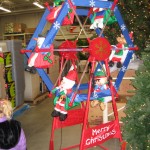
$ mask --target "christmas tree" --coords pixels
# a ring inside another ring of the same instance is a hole
[[[127,149],[132,150],[150,150],[150,44],[148,44],[147,48],[146,48],[144,53],[141,53],[142,55],[143,64],[141,65],[139,69],[136,73],[135,80],[132,81],[132,83],[135,88],[135,95],[127,101],[125,113],[126,115],[126,117],[122,119],[124,125],[123,126],[123,137],[124,139],[127,143]]]
[[[140,49],[141,50],[146,47],[145,39],[147,39],[149,38],[149,34],[150,18],[150,4],[149,0],[120,0],[119,3],[119,8],[121,12],[123,18],[127,27],[128,27],[129,32],[132,31],[134,32],[134,42]]]

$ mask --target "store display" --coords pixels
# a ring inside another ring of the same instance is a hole
[[[55,105],[49,105],[49,118],[52,122],[49,145],[48,150],[61,149],[69,150],[76,148],[80,150],[87,149],[105,149],[114,150],[119,149],[123,150],[130,149],[146,149],[150,147],[147,129],[149,122],[149,111],[148,107],[149,103],[148,95],[149,91],[148,79],[149,75],[147,69],[149,60],[147,56],[149,50],[148,19],[148,1],[137,1],[99,0],[55,0],[47,2],[38,0],[34,3],[45,6],[40,8],[33,5],[32,1],[26,0],[26,4],[15,1],[10,8],[8,3],[4,1],[1,8],[8,8],[12,11],[10,13],[0,12],[1,16],[1,31],[0,40],[7,40],[4,42],[0,42],[0,77],[0,97],[8,98],[11,102],[14,108],[26,103],[35,104],[49,96],[49,100]],[[74,129],[75,124],[77,126],[76,135],[72,132],[62,133],[63,128],[70,128]],[[21,59],[19,52],[24,53],[24,70],[22,67]],[[69,68],[73,66],[77,77],[67,75],[73,71]],[[34,40],[45,34],[40,44]],[[57,128],[60,133],[60,142],[56,133]],[[22,41],[22,47],[18,46],[17,40]],[[133,52],[139,48],[145,51]],[[34,143],[30,143],[29,148],[34,146]],[[27,24],[28,28],[23,24],[18,22],[23,22]],[[42,149],[43,145],[38,145],[39,149]],[[65,133],[70,140],[65,139]],[[139,76],[139,82],[135,76]],[[142,84],[143,89],[139,90]],[[42,108],[39,115],[41,117]],[[40,103],[45,107],[45,101],[44,104]],[[137,9],[141,11],[133,11]],[[133,37],[133,31],[135,32]]]
[[[10,99],[14,97],[15,97],[16,93],[15,92],[15,82],[10,82],[12,83],[7,83],[6,90],[8,92],[6,92],[9,100]]]
[[[4,75],[6,83],[9,83],[13,82],[12,71],[12,67],[5,67],[4,71],[5,69]]]
[[[6,66],[10,66],[12,63],[11,57],[11,53],[9,52],[5,52],[4,54],[3,52],[4,65]]]
[[[117,6],[117,0],[113,2],[107,1],[93,1],[87,2],[86,0],[82,0],[83,3],[69,0],[61,4],[59,11],[57,9],[59,6],[52,7],[56,10],[52,14],[46,11],[51,9],[47,4],[47,9],[37,27],[37,29],[41,29],[40,31],[36,30],[34,35],[39,35],[44,27],[43,23],[47,20],[49,15],[49,19],[48,21],[52,20],[52,24],[50,29],[47,34],[41,48],[39,48],[43,50],[53,43],[54,38],[59,30],[61,31],[66,43],[71,47],[67,47],[67,52],[64,52],[63,48],[59,47],[59,51],[63,51],[64,56],[67,61],[72,59],[73,53],[69,56],[71,49],[77,50],[77,48],[67,43],[69,43],[68,37],[65,37],[65,33],[60,29],[70,9],[72,10],[76,17],[81,28],[79,35],[74,41],[76,43],[82,31],[85,33],[89,46],[84,51],[88,52],[89,54],[84,70],[73,92],[69,93],[71,96],[69,105],[66,99],[67,94],[65,93],[66,89],[63,89],[64,85],[60,85],[64,83],[64,81],[61,82],[61,75],[67,63],[63,58],[60,52],[60,57],[62,57],[60,71],[58,79],[55,85],[52,84],[51,80],[47,79],[47,74],[42,70],[37,70],[50,92],[56,89],[60,89],[56,86],[58,82],[62,90],[59,94],[55,92],[57,100],[52,115],[54,118],[51,134],[50,145],[50,149],[53,150],[54,148],[54,141],[53,143],[54,135],[54,130],[61,127],[65,127],[82,123],[83,125],[81,139],[79,146],[80,150],[90,148],[96,146],[101,146],[106,141],[113,138],[119,138],[120,142],[125,143],[122,138],[120,127],[116,102],[116,98],[118,97],[118,90],[123,78],[133,53],[133,50],[137,50],[138,48],[134,46],[133,42],[124,23]],[[112,83],[112,78],[110,72],[109,61],[109,57],[111,53],[112,47],[106,37],[103,37],[103,32],[109,20],[109,18],[114,15],[118,23],[124,37],[127,42],[128,47],[130,48],[122,65],[117,67],[122,69],[120,69],[115,83]],[[101,109],[105,112],[105,106],[108,102],[112,102],[114,116],[114,120],[105,122],[91,128],[88,125],[89,105],[91,100],[96,100],[101,101]],[[105,21],[103,25],[101,16],[97,12],[93,12],[101,19],[99,20],[94,20],[95,22],[94,28],[98,37],[90,39],[83,28],[89,16],[90,19],[91,12],[95,6],[99,12],[101,8],[105,13],[109,8],[109,12]],[[96,91],[97,89],[95,86],[94,93],[92,85],[95,72],[100,68],[106,78],[105,83],[109,88],[105,88],[101,81],[100,83],[101,78],[98,78],[99,85],[98,85],[101,89],[101,91]],[[84,76],[89,63],[91,63],[90,76],[87,84],[80,84]],[[83,107],[79,109],[75,110],[71,110],[65,111],[63,106],[67,104],[71,108],[75,102],[81,103]],[[79,12],[73,8],[77,6],[90,7],[86,14],[84,9]],[[33,45],[36,46],[33,40],[31,40],[27,48],[26,53],[28,57],[30,56],[27,52]],[[87,16],[84,23],[79,19],[78,15],[83,15]],[[87,94],[82,93],[81,89],[88,90]],[[75,115],[74,111],[84,114],[80,115]],[[62,113],[64,111],[63,118],[61,118]],[[121,144],[122,148],[123,148],[124,144]],[[72,62],[75,66],[74,60]],[[75,145],[70,147],[77,147]]]
[[[2,69],[1,70],[3,71],[0,77],[1,93],[1,98],[8,98],[11,102],[14,108],[24,103],[24,72],[23,57],[20,53],[21,45],[21,41],[16,41],[10,40],[12,41],[2,41],[0,42],[1,54],[2,62],[0,65]]]
[[[3,40],[21,40],[22,42],[22,46],[25,47],[28,43],[30,39],[33,34],[32,32],[30,33],[31,32],[27,33],[19,33],[15,34],[17,33],[5,34],[3,36]]]

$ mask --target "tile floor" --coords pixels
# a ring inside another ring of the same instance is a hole
[[[32,106],[19,116],[15,118],[18,120],[22,123],[22,126],[25,132],[27,140],[27,146],[28,150],[49,150],[49,144],[51,129],[52,123],[52,119],[51,115],[50,115],[53,109],[53,101],[48,98],[35,105],[36,106]],[[56,150],[60,150],[60,146],[62,148],[77,144],[79,144],[81,135],[81,125],[74,125],[76,126],[67,127],[62,129],[57,129],[55,132],[55,136],[54,145],[55,145],[54,149]],[[102,145],[105,145],[108,149],[109,150],[120,150],[119,141],[118,139],[112,139],[114,140],[107,141],[107,142]],[[101,150],[101,148],[99,147],[93,147],[88,150]],[[77,150],[80,148],[76,148],[72,150]]]

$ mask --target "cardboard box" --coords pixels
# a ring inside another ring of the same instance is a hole
[[[38,74],[39,73],[33,74],[26,71],[24,72],[25,74],[25,84],[24,99],[26,101],[32,101],[41,94],[40,89],[40,78]]]
[[[135,70],[127,70],[125,73],[124,78],[127,77],[135,77]],[[112,71],[111,75],[113,78],[117,78],[119,71],[117,70],[113,72]]]
[[[25,31],[26,25],[22,23],[15,23],[14,28],[14,33],[24,33]]]
[[[121,95],[133,96],[135,94],[130,91],[133,91],[136,89],[132,86],[132,81],[130,80],[133,80],[135,76],[135,70],[127,70],[122,81],[118,91],[118,94]],[[117,78],[118,74],[118,71],[114,71],[116,72],[111,73],[112,78]]]
[[[83,72],[85,68],[87,61],[88,60],[80,60],[79,65],[79,72]],[[88,72],[88,66],[86,70],[85,72]]]
[[[14,33],[24,33],[25,31],[26,25],[22,23],[14,23],[10,22],[12,23],[7,23],[6,22],[5,27],[4,31],[5,29],[5,34]]]
[[[5,41],[1,41],[0,44],[0,53],[7,52],[8,52],[7,45]]]
[[[59,56],[55,55],[54,58],[54,65],[49,68],[48,74],[52,82],[55,84],[56,80],[58,79],[59,73],[59,62],[60,64]]]
[[[25,33],[34,33],[34,32],[36,28],[26,28],[25,31]]]
[[[90,126],[98,125],[102,123],[103,123],[103,112],[101,111],[99,106],[97,106],[93,108],[90,106],[89,109],[88,121]]]
[[[118,115],[120,122],[121,120],[121,118],[126,116],[124,112],[124,111],[126,104],[125,102],[118,102],[116,103],[117,107]],[[114,120],[115,118],[112,105],[111,103],[108,103],[108,120]]]
[[[103,123],[103,121],[104,119],[110,121],[114,120],[115,118],[113,110],[112,103],[111,102],[107,103],[107,110],[106,107],[104,111],[108,110],[107,113],[108,116],[107,117],[104,113],[103,115],[104,112],[99,108],[101,107],[97,106],[93,108],[90,105],[88,120],[89,118],[89,125],[94,126],[94,125],[98,125],[102,123]],[[126,103],[126,102],[118,102],[116,103],[117,107],[119,120],[121,121],[121,118],[126,116],[124,112],[125,107]]]

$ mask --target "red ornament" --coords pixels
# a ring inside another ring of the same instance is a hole
[[[111,46],[107,39],[102,37],[98,37],[94,39],[90,41],[90,42],[89,46],[90,50],[89,52],[91,57],[95,58],[96,61],[101,61],[106,59],[109,58],[109,57],[111,53]]]
[[[76,60],[77,58],[76,54],[78,53],[75,51],[63,51],[63,49],[69,49],[67,50],[72,49],[76,49],[77,48],[76,43],[76,41],[70,41],[66,40],[66,41],[62,43],[59,47],[59,49],[62,49],[62,52],[59,52],[61,56],[65,58],[66,59],[72,60]]]

